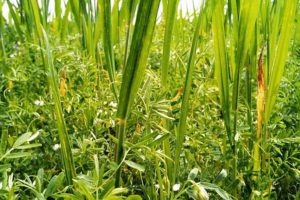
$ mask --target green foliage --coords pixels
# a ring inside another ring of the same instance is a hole
[[[108,0],[29,1],[19,0],[15,3],[0,0],[0,199],[53,199],[128,200],[223,199],[296,199],[300,197],[299,138],[300,123],[299,24],[299,3],[295,0],[288,1],[254,0],[222,0],[204,1],[199,10],[196,6],[185,15],[177,0],[117,0],[113,2]],[[266,94],[265,109],[263,116],[261,137],[255,137],[258,125],[256,101],[257,97],[258,57],[263,47],[262,61]],[[8,8],[8,18],[3,17],[3,8]],[[252,167],[259,164],[259,170]],[[160,2],[163,7],[159,13]]]

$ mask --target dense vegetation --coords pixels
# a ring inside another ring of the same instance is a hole
[[[300,193],[300,33],[300,2],[296,0],[215,0],[203,1],[201,8],[185,15],[178,7],[179,0],[96,0],[54,0],[55,11],[50,15],[50,0],[19,0],[14,4],[8,0],[0,0],[0,199],[103,199],[107,200],[170,199],[300,199]],[[4,17],[2,8],[6,4],[9,9],[9,17]],[[162,12],[158,11],[161,4]]]

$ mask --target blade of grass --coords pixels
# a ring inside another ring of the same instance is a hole
[[[181,111],[179,121],[178,132],[176,136],[175,156],[174,159],[174,171],[173,184],[176,178],[180,178],[178,177],[180,162],[180,156],[182,149],[185,134],[186,130],[186,122],[189,106],[189,101],[191,90],[193,77],[193,73],[195,64],[196,55],[196,51],[198,47],[199,39],[199,32],[201,23],[201,19],[202,19],[204,15],[203,12],[203,7],[202,7],[197,20],[197,24],[195,28],[189,59],[188,63],[183,92],[183,97],[181,105]]]
[[[253,155],[253,171],[254,173],[252,177],[254,181],[255,180],[257,179],[257,175],[259,172],[261,168],[261,157],[260,153],[262,134],[263,115],[265,108],[265,85],[264,81],[263,60],[263,54],[264,48],[262,48],[259,59],[258,64],[258,83],[257,104],[257,124],[256,139],[254,144]]]
[[[72,186],[73,181],[72,179],[76,176],[75,167],[74,165],[72,153],[68,135],[67,128],[63,115],[63,109],[62,109],[60,97],[58,87],[59,89],[58,82],[57,77],[58,77],[54,66],[50,47],[47,36],[45,32],[41,26],[41,28],[42,32],[46,50],[46,54],[44,55],[44,59],[46,67],[49,71],[49,83],[52,96],[54,102],[55,110],[55,116],[57,120],[58,133],[60,142],[61,144],[61,152],[62,160],[64,168],[66,175],[67,183]]]
[[[68,137],[67,128],[63,115],[63,111],[62,107],[59,93],[59,89],[56,70],[53,63],[53,59],[47,35],[42,26],[39,13],[39,8],[36,0],[32,0],[31,3],[33,11],[33,16],[34,14],[36,32],[37,32],[41,46],[44,45],[45,49],[45,53],[42,52],[43,56],[43,59],[45,67],[48,71],[48,80],[50,91],[52,95],[53,100],[55,109],[54,110],[55,117],[57,122],[58,132],[60,142],[61,146],[61,152],[62,160],[64,168],[66,175],[67,184],[72,185],[73,181],[72,179],[76,176],[75,168],[72,155],[70,142]]]
[[[71,10],[73,15],[75,19],[76,25],[77,23],[78,30],[81,30],[81,22],[80,15],[79,0],[69,0],[68,3],[68,4],[70,3]]]
[[[235,44],[237,45],[236,58],[237,59],[235,64],[236,68],[234,74],[233,94],[232,99],[232,104],[234,113],[233,130],[233,138],[236,134],[237,124],[238,101],[239,97],[240,79],[240,74],[242,69],[245,65],[245,62],[250,50],[251,39],[253,41],[255,34],[255,25],[260,5],[260,0],[256,0],[254,1],[248,1],[244,3],[241,8],[239,31],[237,42]]]
[[[112,37],[111,35],[113,45],[119,45],[120,41],[120,25],[119,18],[120,20],[119,13],[119,8],[120,0],[114,0],[114,3],[112,7],[111,18],[111,22],[112,32],[111,30]]]
[[[297,1],[295,0],[285,1],[283,15],[281,19],[280,35],[276,47],[273,47],[275,52],[274,55],[274,59],[270,58],[269,62],[270,66],[269,67],[270,76],[268,84],[267,96],[266,100],[265,121],[267,121],[270,117],[271,113],[276,100],[279,86],[281,78],[283,74],[285,63],[286,58],[288,54],[288,50],[289,44],[291,38],[294,19],[296,11]],[[278,32],[272,33],[273,29],[270,29],[271,35],[275,34],[278,35]]]
[[[4,22],[5,22],[2,12],[3,1],[1,0],[0,1],[0,40],[1,52],[0,54],[1,58],[4,62],[5,64],[6,55],[4,40],[3,36],[4,30]]]
[[[169,60],[171,48],[172,40],[172,36],[174,24],[176,18],[178,3],[180,1],[176,0],[172,0],[174,1],[168,1],[167,9],[166,24],[164,36],[163,53],[161,64],[161,80],[162,86],[165,90],[167,86],[167,81],[169,65]]]
[[[126,35],[125,53],[124,54],[124,66],[125,66],[127,61],[129,48],[130,48],[131,28],[136,11],[136,10],[138,3],[139,0],[135,0],[131,1],[127,1],[129,5],[127,5],[128,7],[128,16],[126,26],[127,26]]]
[[[138,14],[132,39],[130,51],[126,65],[123,74],[122,82],[119,99],[119,103],[117,111],[117,126],[118,140],[116,157],[116,161],[118,165],[121,163],[123,155],[124,149],[124,140],[126,129],[126,124],[129,113],[132,105],[144,76],[148,56],[156,21],[157,14],[160,0],[145,0],[141,1],[138,9]],[[120,184],[121,173],[121,169],[119,168],[116,173],[115,185],[117,188]]]
[[[229,142],[232,147],[232,134],[230,124],[230,114],[229,91],[229,82],[228,84],[229,75],[228,64],[226,52],[225,41],[224,18],[224,4],[223,0],[214,1],[214,6],[212,18],[212,26],[213,38],[215,57],[215,76],[218,83],[219,90],[220,94],[220,98],[224,119],[225,126]]]
[[[60,34],[61,40],[64,40],[67,34],[68,29],[69,19],[68,19],[71,8],[71,6],[70,1],[68,1],[65,7],[66,7],[64,15],[61,21],[61,27],[60,31],[61,29]]]
[[[111,83],[113,93],[117,101],[117,90],[115,84],[115,73],[116,69],[115,66],[115,62],[113,48],[112,34],[111,11],[111,2],[107,0],[101,0],[100,7],[101,7],[102,17],[104,19],[103,28],[104,31],[103,36],[103,41],[105,57],[106,61],[107,69]]]
[[[61,23],[61,17],[62,13],[61,0],[56,0],[55,3],[55,16],[56,20],[55,20],[56,22],[56,26],[60,28],[62,28]]]
[[[2,127],[1,130],[1,134],[0,149],[0,157],[2,157],[6,150],[7,145],[8,133],[8,129],[6,127]]]
[[[14,21],[15,26],[14,27],[16,28],[18,35],[19,33],[20,38],[23,38],[23,31],[21,29],[21,21],[20,17],[16,12],[13,4],[9,1],[7,1],[8,7],[9,7],[9,11]]]
[[[32,0],[30,5],[31,5],[32,10],[33,14],[33,16],[35,24],[35,30],[39,39],[40,43],[41,44],[42,44],[43,38],[44,36],[42,31],[42,27],[39,25],[43,24],[41,23],[40,12],[40,8],[39,8],[37,0]]]

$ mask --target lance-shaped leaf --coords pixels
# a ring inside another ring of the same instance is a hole
[[[119,103],[117,111],[118,129],[118,144],[116,158],[117,164],[120,164],[123,156],[123,146],[125,134],[126,121],[140,85],[143,80],[146,66],[153,33],[156,22],[156,19],[160,0],[145,0],[140,2],[134,31],[132,39],[130,51],[126,65],[123,73],[122,82],[119,99]],[[116,180],[115,184],[118,188],[120,181],[120,169],[118,169],[116,176]]]

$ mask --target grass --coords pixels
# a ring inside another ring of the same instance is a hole
[[[116,116],[117,120],[118,144],[116,156],[116,161],[119,165],[123,156],[124,140],[126,129],[126,125],[128,116],[136,95],[139,87],[143,79],[142,79],[145,72],[146,62],[148,55],[156,20],[159,5],[159,1],[152,1],[144,1],[140,3],[137,15],[138,20],[137,20],[133,35],[130,50],[124,71],[123,75],[122,82],[119,99],[119,103]],[[117,187],[121,184],[119,183],[120,177],[120,170],[118,170],[116,176],[116,181],[115,186]]]
[[[0,123],[1,127],[0,156],[0,199],[129,199],[158,199],[162,200],[189,199],[228,199],[295,199],[299,198],[299,105],[299,12],[299,1],[270,1],[222,0],[204,1],[200,8],[195,8],[184,15],[179,1],[157,0],[80,1],[76,0],[54,1],[53,15],[49,15],[51,1],[17,1],[17,5],[7,0],[0,0]],[[8,19],[3,17],[3,6],[9,9]]]

